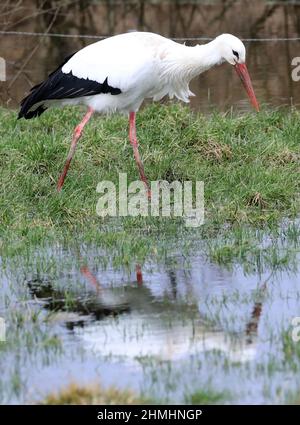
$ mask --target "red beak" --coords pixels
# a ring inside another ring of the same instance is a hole
[[[236,71],[242,82],[249,97],[251,103],[258,113],[259,109],[259,105],[254,92],[250,77],[247,69],[246,64],[235,63],[237,64],[234,66]]]

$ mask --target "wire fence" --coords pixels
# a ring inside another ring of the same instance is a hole
[[[0,35],[23,36],[47,37],[66,38],[89,39],[102,40],[112,36],[113,35],[101,35],[79,34],[74,34],[52,33],[35,32],[17,31],[0,31]],[[300,37],[272,37],[268,38],[241,38],[242,41],[247,42],[277,42],[296,41],[300,41]],[[171,37],[169,38],[175,41],[209,41],[213,40],[213,37]]]

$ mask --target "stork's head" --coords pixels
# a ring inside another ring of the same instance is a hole
[[[223,60],[234,66],[235,69],[243,84],[251,102],[254,108],[259,112],[259,105],[254,92],[249,74],[245,63],[246,55],[246,50],[244,45],[242,41],[238,38],[230,34],[223,34],[214,39],[217,43],[220,54]]]
[[[236,65],[238,63],[245,63],[246,55],[246,50],[244,45],[242,41],[238,38],[230,34],[222,34],[216,38],[220,52],[223,59],[232,65]]]

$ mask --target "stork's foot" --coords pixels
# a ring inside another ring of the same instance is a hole
[[[143,182],[145,186],[148,199],[150,200],[151,198],[151,191],[149,183],[144,170],[143,164],[141,160],[138,148],[138,143],[136,135],[135,115],[135,112],[130,112],[129,117],[129,136],[130,142],[133,148],[134,156],[139,172],[140,178]]]

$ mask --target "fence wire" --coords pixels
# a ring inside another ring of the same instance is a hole
[[[23,36],[47,37],[66,38],[89,39],[102,40],[112,36],[113,35],[101,35],[79,34],[74,34],[52,33],[33,32],[17,31],[0,31],[0,35]],[[247,42],[275,42],[296,41],[300,41],[300,37],[275,37],[271,38],[241,38],[242,41]],[[168,37],[175,41],[210,41],[214,39],[214,37]]]

